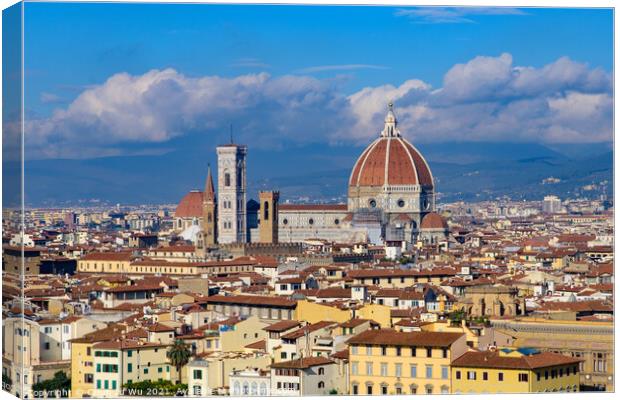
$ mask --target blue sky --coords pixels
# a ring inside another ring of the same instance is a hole
[[[66,158],[165,152],[189,147],[208,136],[220,141],[232,121],[241,138],[250,142],[265,134],[264,146],[284,146],[315,141],[334,145],[367,143],[380,129],[386,101],[395,100],[403,128],[411,140],[526,141],[540,139],[547,142],[601,142],[611,140],[611,74],[613,59],[613,13],[607,9],[434,9],[370,7],[189,5],[173,4],[91,4],[27,3],[25,9],[26,87],[27,119],[32,121],[31,147],[34,158]],[[128,105],[116,103],[119,93],[158,82],[151,98],[128,99]],[[106,84],[109,78],[124,72],[132,79]],[[527,67],[533,71],[524,83],[514,76]],[[203,92],[192,103],[186,99],[197,85]],[[445,119],[458,114],[472,116],[466,119]],[[83,93],[100,87],[89,100]],[[579,117],[572,109],[589,110]],[[211,81],[199,85],[197,80],[207,77]]]

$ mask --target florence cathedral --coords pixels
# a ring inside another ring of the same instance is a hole
[[[190,191],[179,203],[175,212],[175,227],[182,237],[195,243],[198,247],[229,243],[255,243],[300,242],[305,240],[320,239],[344,243],[368,242],[377,245],[399,246],[404,250],[417,243],[438,243],[446,239],[448,228],[446,222],[435,210],[435,184],[429,165],[419,151],[401,135],[392,104],[389,104],[383,128],[377,138],[362,152],[352,169],[348,183],[348,204],[279,204],[279,192],[265,191],[258,194],[259,201],[247,200],[246,166],[247,146],[230,143],[217,147],[217,194],[209,167],[204,191]]]

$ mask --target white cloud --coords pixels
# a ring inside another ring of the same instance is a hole
[[[364,89],[348,97],[358,118],[355,130],[358,138],[369,138],[376,134],[384,113],[384,104],[391,99],[396,102],[401,131],[407,136],[417,141],[477,140],[550,142],[596,142],[613,140],[612,114],[613,106],[611,75],[600,69],[593,69],[564,57],[541,68],[514,66],[511,54],[504,53],[497,57],[477,57],[464,64],[456,64],[444,76],[443,87],[435,89],[420,81],[407,81],[398,87],[384,86]],[[373,134],[365,133],[374,130]]]
[[[275,145],[281,140],[308,141],[316,134],[340,126],[335,123],[346,115],[348,102],[330,82],[304,76],[285,76],[274,78],[265,73],[241,75],[234,78],[211,76],[193,78],[185,76],[172,69],[150,71],[142,75],[135,76],[124,73],[115,74],[102,84],[84,91],[66,108],[55,110],[49,118],[28,121],[26,129],[30,154],[39,157],[73,157],[85,154],[86,150],[107,152],[119,145],[130,143],[162,143],[184,134],[195,133],[212,134],[234,122],[237,137],[251,140],[259,134],[263,145]]]
[[[533,141],[546,143],[611,141],[612,137],[612,86],[610,74],[563,57],[541,68],[515,66],[511,55],[506,53],[496,57],[478,56],[466,63],[453,66],[444,76],[442,87],[436,88],[419,79],[411,78],[398,85],[367,87],[347,96],[342,93],[337,81],[300,75],[273,77],[265,73],[240,75],[232,78],[214,76],[188,77],[172,69],[150,71],[142,75],[116,74],[101,84],[86,89],[66,107],[55,110],[50,117],[28,121],[25,129],[29,154],[38,157],[91,157],[97,154],[125,154],[143,145],[163,143],[186,134],[211,135],[228,131],[228,124],[234,123],[235,136],[252,146],[268,147],[310,142],[367,143],[381,131],[387,102],[394,101],[402,133],[417,142],[448,141]]]
[[[435,24],[442,23],[476,23],[472,17],[484,15],[527,15],[524,11],[516,8],[508,7],[432,7],[420,7],[404,9],[398,9],[394,15],[399,16],[406,17],[417,23],[431,23]]]

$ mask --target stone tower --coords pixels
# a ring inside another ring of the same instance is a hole
[[[246,166],[247,146],[234,144],[230,144],[217,146],[218,166],[217,231],[218,239],[218,243],[222,244],[229,243],[243,243],[247,242],[247,229],[246,225],[247,221],[246,198]]]
[[[202,225],[204,245],[206,247],[213,247],[217,242],[217,236],[216,213],[217,208],[216,203],[216,197],[212,175],[210,166],[209,165],[203,198],[203,225]]]
[[[259,241],[262,243],[278,243],[278,210],[279,192],[275,191],[261,191],[259,194],[260,209],[259,214]]]

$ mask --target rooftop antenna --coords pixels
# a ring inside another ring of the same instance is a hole
[[[231,123],[230,125],[230,144],[234,144],[233,137],[233,127]]]

